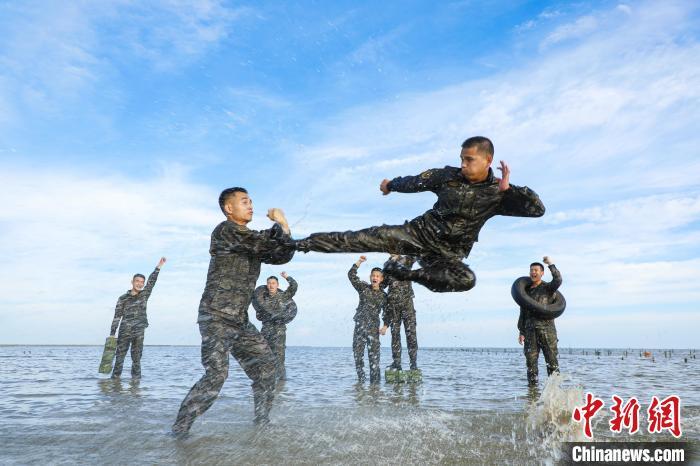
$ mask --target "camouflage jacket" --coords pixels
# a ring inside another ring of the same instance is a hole
[[[147,302],[155,285],[160,269],[156,268],[149,276],[147,282],[142,290],[136,294],[132,294],[132,290],[129,290],[118,298],[115,310],[115,314],[111,326],[110,335],[115,335],[121,319],[121,331],[145,329],[148,325],[147,314]]]
[[[384,284],[387,288],[387,297],[388,295],[387,305],[389,309],[396,306],[400,307],[405,305],[412,300],[415,295],[413,290],[411,281],[401,281],[389,276],[385,276]],[[415,261],[415,258],[408,256],[402,256],[400,260],[401,264],[410,269]]]
[[[270,294],[265,285],[261,285],[254,290],[252,303],[256,313],[256,318],[264,324],[262,325],[283,326],[292,321],[296,315],[297,311],[296,305],[292,299],[298,288],[298,284],[292,277],[288,276],[286,280],[288,281],[289,285],[285,291],[278,290],[274,295]]]
[[[508,190],[501,192],[497,189],[499,182],[489,167],[488,179],[477,183],[471,183],[462,176],[460,168],[447,166],[445,168],[428,170],[419,175],[393,178],[388,185],[390,191],[409,193],[428,191],[434,192],[438,198],[432,209],[410,221],[418,233],[424,236],[423,243],[432,245],[439,254],[467,257],[474,243],[478,240],[478,233],[487,220],[496,215],[530,217],[538,217],[544,214],[545,208],[537,194],[527,187],[519,187],[511,184]]]
[[[228,324],[238,326],[249,324],[247,309],[251,303],[254,288],[260,273],[261,263],[282,264],[290,261],[295,252],[294,243],[290,236],[284,233],[280,225],[276,224],[270,229],[260,231],[252,230],[227,220],[217,226],[211,234],[210,255],[211,256],[205,288],[199,306],[199,323],[213,319],[221,319]]]
[[[554,293],[562,285],[562,278],[560,273],[554,264],[550,264],[549,269],[552,275],[552,282],[542,281],[538,286],[533,288],[529,286],[526,289],[527,294],[541,304],[551,304]],[[553,319],[544,319],[538,318],[531,314],[527,308],[520,307],[520,313],[517,326],[521,335],[527,329],[553,325]]]
[[[360,300],[353,320],[361,325],[379,327],[379,318],[381,312],[382,314],[382,319],[385,325],[390,325],[389,318],[386,312],[387,299],[387,295],[382,289],[374,290],[370,284],[359,279],[357,274],[358,266],[354,263],[348,273],[348,277],[351,283],[358,293]]]

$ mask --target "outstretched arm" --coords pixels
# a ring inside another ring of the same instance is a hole
[[[434,169],[428,170],[416,176],[412,176],[398,177],[391,180],[385,179],[380,185],[380,189],[384,195],[388,195],[391,191],[406,193],[411,193],[427,191],[431,191],[458,174],[460,170],[447,167],[443,169]]]
[[[365,285],[359,278],[357,274],[357,270],[362,263],[366,261],[366,256],[360,256],[357,262],[353,264],[351,268],[348,272],[348,277],[352,285],[358,292],[362,291]]]
[[[149,297],[156,283],[160,270],[167,260],[165,257],[161,257],[155,269],[149,276],[146,284],[141,292],[142,293],[146,293],[144,294]]]
[[[242,228],[226,223],[212,238],[212,252],[233,253],[242,253],[259,257],[263,263],[278,264],[289,262],[294,254],[294,242],[289,235],[285,233],[283,227],[277,223],[268,230],[258,231]]]
[[[549,292],[553,293],[561,286],[562,282],[562,278],[561,274],[551,259],[547,256],[543,257],[543,262],[548,265],[553,278],[549,285]]]
[[[288,283],[289,285],[287,289],[286,291],[285,289],[285,296],[289,299],[290,299],[296,294],[298,287],[298,283],[291,277],[285,272],[282,272],[281,275]]]

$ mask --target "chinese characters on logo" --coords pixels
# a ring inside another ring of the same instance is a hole
[[[655,396],[652,397],[647,413],[647,432],[652,433],[660,433],[667,429],[676,439],[681,436],[680,398],[674,394],[662,400]],[[612,432],[619,433],[626,429],[631,435],[639,431],[639,413],[641,406],[635,397],[630,398],[625,404],[620,397],[613,395],[612,399],[614,403],[610,410],[613,416],[609,423],[609,427]],[[584,435],[588,438],[592,438],[591,421],[604,406],[603,400],[587,392],[584,406],[576,407],[573,412],[573,421],[584,423]]]

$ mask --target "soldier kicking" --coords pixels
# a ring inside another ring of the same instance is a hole
[[[281,210],[276,208],[268,210],[268,218],[276,222],[271,229],[260,231],[249,230],[246,225],[252,220],[253,212],[252,201],[245,189],[237,187],[224,190],[219,197],[219,206],[227,219],[215,228],[211,236],[210,261],[205,288],[200,302],[198,322],[202,339],[201,356],[205,374],[191,389],[183,401],[172,429],[175,434],[187,433],[195,419],[209,408],[217,397],[228,375],[229,353],[233,355],[252,382],[254,401],[255,422],[261,424],[268,423],[268,415],[274,395],[275,379],[275,358],[268,344],[249,319],[247,312],[260,271],[261,263],[280,264],[288,262],[294,256],[294,248],[286,218]]]
[[[381,268],[372,268],[369,284],[359,279],[357,272],[360,265],[366,261],[366,256],[361,256],[348,272],[348,277],[352,285],[359,294],[359,303],[354,317],[355,325],[353,336],[353,351],[358,379],[361,384],[365,381],[364,362],[363,363],[365,346],[367,348],[370,370],[370,383],[377,385],[380,381],[380,345],[379,334],[384,335],[388,326],[386,311],[387,295],[382,289],[383,274]],[[384,326],[380,328],[380,312],[384,322]]]
[[[256,318],[262,322],[261,333],[268,343],[276,358],[276,374],[277,380],[286,380],[285,362],[286,342],[286,325],[292,321],[297,313],[297,305],[292,299],[298,288],[297,282],[284,271],[280,275],[288,282],[289,286],[285,291],[280,291],[278,278],[274,276],[267,277],[266,285],[258,286],[254,291],[252,304],[256,312]]]
[[[379,188],[385,196],[394,191],[407,193],[432,191],[439,197],[432,209],[402,225],[372,227],[358,231],[315,233],[297,242],[297,250],[305,252],[313,251],[330,253],[353,252],[384,252],[417,256],[421,268],[413,270],[394,262],[383,270],[386,274],[400,280],[415,281],[436,292],[467,291],[474,287],[476,280],[475,273],[461,260],[468,256],[481,228],[488,219],[496,215],[531,217],[543,216],[545,209],[537,194],[529,188],[509,184],[510,168],[501,160],[502,179],[495,178],[490,166],[493,160],[494,148],[490,139],[478,136],[467,139],[461,146],[461,168],[449,167],[428,170],[417,176],[400,177],[382,181]]]
[[[130,347],[132,363],[131,370],[132,379],[137,380],[141,378],[141,367],[140,362],[142,354],[145,330],[148,326],[147,313],[147,302],[155,285],[161,268],[166,263],[166,258],[162,257],[154,270],[149,276],[145,285],[145,276],[141,274],[135,274],[132,279],[132,289],[119,297],[116,306],[109,336],[114,336],[119,325],[119,332],[117,343],[115,364],[111,378],[116,379],[120,378],[123,368],[123,364],[127,353]]]
[[[411,281],[400,281],[388,276],[385,282],[388,288],[387,313],[391,323],[391,335],[392,339],[391,346],[393,363],[387,368],[401,371],[401,326],[403,322],[409,356],[411,370],[417,370],[417,352],[418,348],[416,330],[416,313],[413,302],[414,294]],[[410,269],[416,259],[409,256],[402,256],[392,255],[389,261],[400,261],[402,265]]]
[[[524,346],[524,353],[526,360],[528,384],[536,387],[538,380],[538,360],[540,349],[543,351],[548,375],[559,371],[558,360],[558,350],[557,346],[558,340],[554,319],[542,319],[535,316],[526,308],[520,306],[520,314],[517,326],[519,331],[518,343]],[[531,263],[530,272],[531,285],[525,288],[526,293],[541,304],[551,304],[555,293],[562,283],[562,278],[560,273],[549,257],[545,256],[542,261],[548,265],[552,276],[552,282],[547,282],[542,280],[544,273],[544,267],[540,262]]]

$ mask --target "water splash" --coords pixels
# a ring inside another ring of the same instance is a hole
[[[555,373],[548,377],[541,394],[537,398],[537,388],[533,389],[531,396],[536,400],[528,407],[526,421],[526,431],[529,447],[533,456],[538,456],[533,449],[548,451],[552,454],[551,463],[547,460],[548,464],[552,464],[561,458],[561,443],[566,442],[578,442],[585,441],[581,424],[573,421],[572,414],[575,407],[583,405],[583,389],[579,384],[574,384],[569,376]]]

